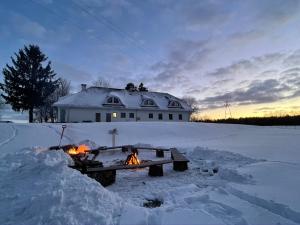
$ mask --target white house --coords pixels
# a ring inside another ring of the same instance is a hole
[[[83,84],[80,92],[60,98],[53,106],[57,107],[58,111],[58,122],[103,122],[126,121],[189,121],[192,111],[191,107],[186,104],[186,102],[171,95],[166,93],[150,92],[128,91],[124,89],[93,87],[86,88],[86,85]]]

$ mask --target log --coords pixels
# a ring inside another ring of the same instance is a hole
[[[151,165],[153,166],[149,166],[149,170],[148,175],[151,176],[163,176],[163,165]]]
[[[99,182],[100,183],[105,187],[114,183],[115,183],[116,177],[116,170],[107,170],[109,171],[105,171],[89,173],[87,175],[92,178]]]
[[[186,161],[173,161],[173,170],[178,171],[184,171],[188,169],[188,162]]]

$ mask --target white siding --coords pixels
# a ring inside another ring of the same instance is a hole
[[[189,121],[190,117],[190,113],[185,111],[184,112],[176,111],[170,111],[148,110],[140,110],[118,109],[109,108],[107,109],[97,109],[74,108],[65,109],[65,116],[66,122],[82,122],[87,121],[96,122],[96,113],[100,113],[101,117],[101,122],[106,122],[106,115],[107,113],[111,114],[111,122],[120,121],[124,122],[129,121],[171,121],[169,122],[176,121]],[[126,113],[126,117],[121,119],[121,113]],[[134,118],[129,118],[129,113],[134,113]],[[60,110],[62,109],[59,109],[58,119],[61,123]],[[163,120],[159,120],[159,116],[160,112],[163,116]],[[173,114],[173,120],[169,120],[169,114]],[[149,113],[153,113],[153,118],[149,118]],[[115,119],[113,116],[114,112],[118,115]],[[182,116],[182,120],[179,120],[179,114],[183,115]]]

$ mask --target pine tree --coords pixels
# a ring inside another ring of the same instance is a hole
[[[128,83],[125,88],[125,90],[130,91],[137,91],[137,87],[132,83]]]
[[[24,49],[20,49],[18,53],[15,53],[15,57],[11,57],[12,62],[12,66],[7,64],[3,70],[4,80],[4,84],[0,84],[0,89],[3,90],[6,95],[2,94],[2,96],[6,102],[12,106],[13,110],[20,111],[29,110],[29,122],[33,122],[33,110],[44,105],[49,96],[52,94],[57,87],[58,81],[55,77],[56,75],[52,69],[50,61],[46,62],[49,59],[41,52],[39,47],[35,45],[30,45],[28,46],[24,46]]]
[[[141,92],[147,92],[148,90],[144,85],[143,83],[140,83],[138,90]]]

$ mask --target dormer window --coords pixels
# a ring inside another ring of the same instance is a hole
[[[122,105],[122,104],[119,98],[115,96],[111,96],[106,99],[106,103],[104,104],[115,105]]]
[[[182,108],[181,104],[177,101],[172,100],[172,101],[169,102],[168,107],[171,108]]]
[[[155,102],[151,99],[145,99],[144,101],[143,99],[142,106],[155,107],[156,106]]]

